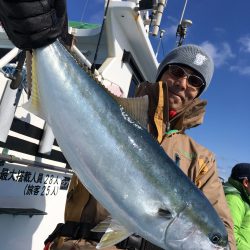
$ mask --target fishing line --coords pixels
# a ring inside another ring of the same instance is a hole
[[[106,21],[107,11],[109,6],[110,0],[108,0],[107,4],[105,8],[105,11],[101,27],[101,30],[99,36],[97,45],[95,53],[93,62],[91,67],[91,71],[93,74],[96,68],[96,64],[95,66],[96,61],[99,48],[100,42],[104,28],[104,25]]]
[[[88,0],[85,2],[85,6],[84,4],[82,14],[80,20],[82,23],[83,19],[83,18],[85,14],[88,3],[89,0]]]
[[[165,57],[165,50],[164,46],[163,41],[161,41],[161,45],[162,49],[163,57]]]

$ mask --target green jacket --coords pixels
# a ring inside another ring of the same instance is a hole
[[[228,203],[228,205],[230,209],[234,224],[234,232],[236,241],[237,249],[240,250],[250,250],[250,197],[247,193],[245,189],[243,187],[241,183],[231,178],[229,178],[228,182],[225,184],[224,189],[226,195],[226,199]]]

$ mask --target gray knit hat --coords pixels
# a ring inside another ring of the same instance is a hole
[[[214,64],[212,58],[200,47],[196,45],[188,44],[190,45],[184,45],[176,48],[169,53],[161,63],[158,68],[158,69],[156,77],[156,81],[159,81],[166,68],[169,64],[179,64],[187,66],[197,71],[203,79],[205,82],[205,88],[200,92],[202,92],[207,89],[210,83],[213,74],[214,68]]]

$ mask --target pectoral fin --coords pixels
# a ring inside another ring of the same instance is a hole
[[[90,230],[93,232],[101,233],[106,231],[110,226],[112,222],[112,218],[111,217],[107,217],[107,219],[106,219],[103,221],[102,221],[98,224],[92,229]]]
[[[132,232],[129,232],[126,228],[119,224],[120,223],[112,219],[108,219],[100,223],[94,228],[90,231],[99,232],[103,232],[105,229],[105,233],[96,247],[98,249],[109,247],[113,246],[118,243],[125,239],[131,235],[132,235]]]

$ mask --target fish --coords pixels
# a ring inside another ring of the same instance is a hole
[[[137,235],[164,249],[206,250],[213,249],[229,249],[227,232],[224,225],[211,204],[204,195],[190,180],[165,152],[156,140],[148,132],[145,126],[131,117],[119,101],[78,64],[76,60],[64,47],[58,40],[48,46],[33,50],[34,77],[37,84],[37,91],[33,91],[39,96],[40,108],[46,120],[51,127],[61,149],[71,167],[88,190],[112,216],[97,229],[92,229],[98,231],[102,227],[105,233],[97,247],[101,248],[113,245],[132,235]]]

